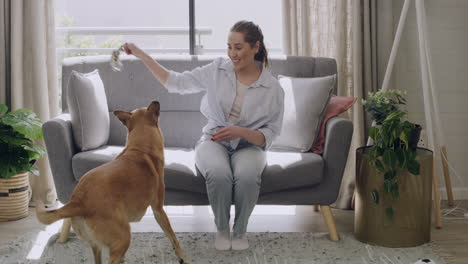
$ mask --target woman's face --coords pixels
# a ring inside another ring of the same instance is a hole
[[[254,63],[254,59],[255,55],[258,51],[259,47],[259,41],[252,47],[249,43],[244,41],[244,34],[239,32],[230,32],[228,39],[228,55],[232,62],[236,71],[238,70],[245,69],[245,67],[249,66]]]

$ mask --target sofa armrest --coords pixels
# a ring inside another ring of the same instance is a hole
[[[48,158],[57,192],[60,202],[64,203],[68,201],[73,190],[77,182],[73,174],[72,167],[72,158],[77,151],[73,138],[71,119],[70,114],[65,113],[45,122],[42,127]]]
[[[351,120],[346,119],[339,117],[335,117],[327,121],[326,134],[323,156],[325,167],[323,184],[328,186],[327,191],[330,196],[329,202],[330,204],[334,202],[338,196],[340,186],[347,160],[353,133],[353,124]]]

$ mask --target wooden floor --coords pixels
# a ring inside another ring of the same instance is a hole
[[[311,206],[257,206],[252,214],[248,228],[248,232],[328,232],[321,213],[315,212]],[[468,219],[453,219],[443,218],[443,228],[439,230],[434,228],[432,230],[432,239],[437,251],[444,255],[451,255],[445,260],[450,260],[450,263],[464,264],[468,263]],[[165,208],[170,218],[172,226],[176,232],[215,232],[215,228],[211,211],[208,207],[204,206],[190,207],[192,206],[184,206],[174,207],[170,206]],[[27,218],[12,222],[0,222],[0,246],[17,237],[28,232],[36,230],[44,230],[45,226],[37,222],[33,208],[30,214]],[[333,209],[333,213],[335,217],[337,229],[339,233],[352,233],[354,226],[354,211],[348,210],[339,210]],[[162,232],[149,211],[140,223],[132,223],[132,232]],[[468,201],[463,201],[460,206],[468,210]]]

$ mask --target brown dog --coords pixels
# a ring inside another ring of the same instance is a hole
[[[47,225],[64,218],[71,218],[71,223],[76,233],[83,239],[89,242],[94,253],[95,263],[101,263],[101,248],[105,247],[109,248],[109,264],[116,264],[121,260],[129,247],[131,238],[131,234],[129,222],[139,221],[144,215],[148,206],[151,206],[156,220],[169,238],[181,263],[188,263],[187,259],[179,245],[163,207],[165,190],[163,169],[164,165],[164,150],[163,136],[158,126],[160,107],[159,102],[154,101],[146,108],[138,109],[132,112],[114,111],[114,113],[128,129],[127,143],[123,151],[112,161],[90,171],[82,177],[73,192],[70,201],[61,208],[56,210],[46,211],[44,206],[40,201],[36,208],[38,220]]]

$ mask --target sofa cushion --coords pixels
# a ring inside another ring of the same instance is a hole
[[[260,194],[282,190],[299,188],[304,187],[309,187],[320,183],[323,180],[324,164],[322,156],[312,153],[285,152],[267,151],[267,165],[263,172]]]
[[[335,84],[336,75],[314,78],[298,78],[279,76],[279,81],[285,93],[284,104],[284,114],[281,131],[280,135],[273,141],[271,149],[276,150],[306,152],[310,150],[318,133],[319,126],[324,115],[326,107],[328,103]]]
[[[323,177],[323,160],[321,156],[313,153],[275,152],[270,150],[267,154],[267,165],[262,176],[261,193],[312,186],[319,183]],[[167,189],[181,190],[199,193],[206,193],[205,181],[198,171],[195,166],[195,153],[193,149],[171,148],[165,148],[165,183]],[[72,160],[72,166],[74,175],[77,181],[88,171],[100,165],[113,160],[123,150],[123,146],[104,146],[100,148],[76,154]]]
[[[67,102],[70,110],[71,118],[74,140],[77,146],[83,151],[97,148],[107,143],[109,136],[109,114],[106,96],[103,83],[97,69],[89,73],[80,73],[76,71],[72,71],[68,84]]]
[[[332,96],[326,110],[324,117],[321,122],[320,128],[316,139],[311,150],[311,152],[319,154],[323,153],[325,143],[326,129],[327,121],[332,118],[341,114],[349,109],[358,99],[355,97],[340,96],[332,95]]]
[[[165,148],[164,152],[165,158],[165,182],[166,188],[171,189],[182,190],[201,193],[206,193],[205,181],[203,177],[199,174],[195,168],[195,160],[194,151],[189,149],[173,148]],[[123,150],[124,146],[103,146],[103,147],[89,151],[78,153],[72,159],[72,167],[75,178],[78,180],[87,172],[92,169],[107,162],[114,160],[117,155]]]

